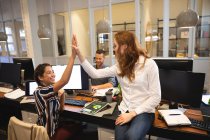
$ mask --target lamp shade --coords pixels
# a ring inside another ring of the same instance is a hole
[[[7,40],[7,36],[5,32],[0,32],[0,42],[6,42]]]
[[[50,39],[51,37],[51,33],[50,29],[43,26],[41,26],[38,30],[38,32],[37,33],[39,38],[42,39]]]
[[[101,33],[109,33],[110,32],[110,28],[109,24],[107,20],[100,20],[96,25],[96,29],[98,34]]]
[[[196,26],[198,22],[199,18],[198,13],[191,9],[187,9],[189,10],[185,10],[180,13],[177,17],[176,22],[176,26],[179,27],[183,27],[188,28]]]

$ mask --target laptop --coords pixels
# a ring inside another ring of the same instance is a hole
[[[27,81],[26,84],[25,96],[27,96],[29,98],[33,98],[33,94],[36,89],[38,86],[38,84],[34,81]]]

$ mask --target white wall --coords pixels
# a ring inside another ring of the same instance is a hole
[[[84,10],[79,10],[73,11],[71,12],[72,22],[72,33],[76,35],[78,40],[79,47],[81,48],[81,52],[86,56],[90,56],[91,54],[90,40],[89,35],[89,20],[88,9],[82,9]]]

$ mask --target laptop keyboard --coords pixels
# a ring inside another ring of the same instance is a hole
[[[210,132],[210,123],[208,123],[204,121],[197,120],[189,118],[191,122],[191,127],[193,127],[203,130]]]

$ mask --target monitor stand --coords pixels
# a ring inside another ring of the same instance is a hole
[[[74,95],[74,93],[75,91],[71,89],[65,89],[65,92],[69,95]]]

